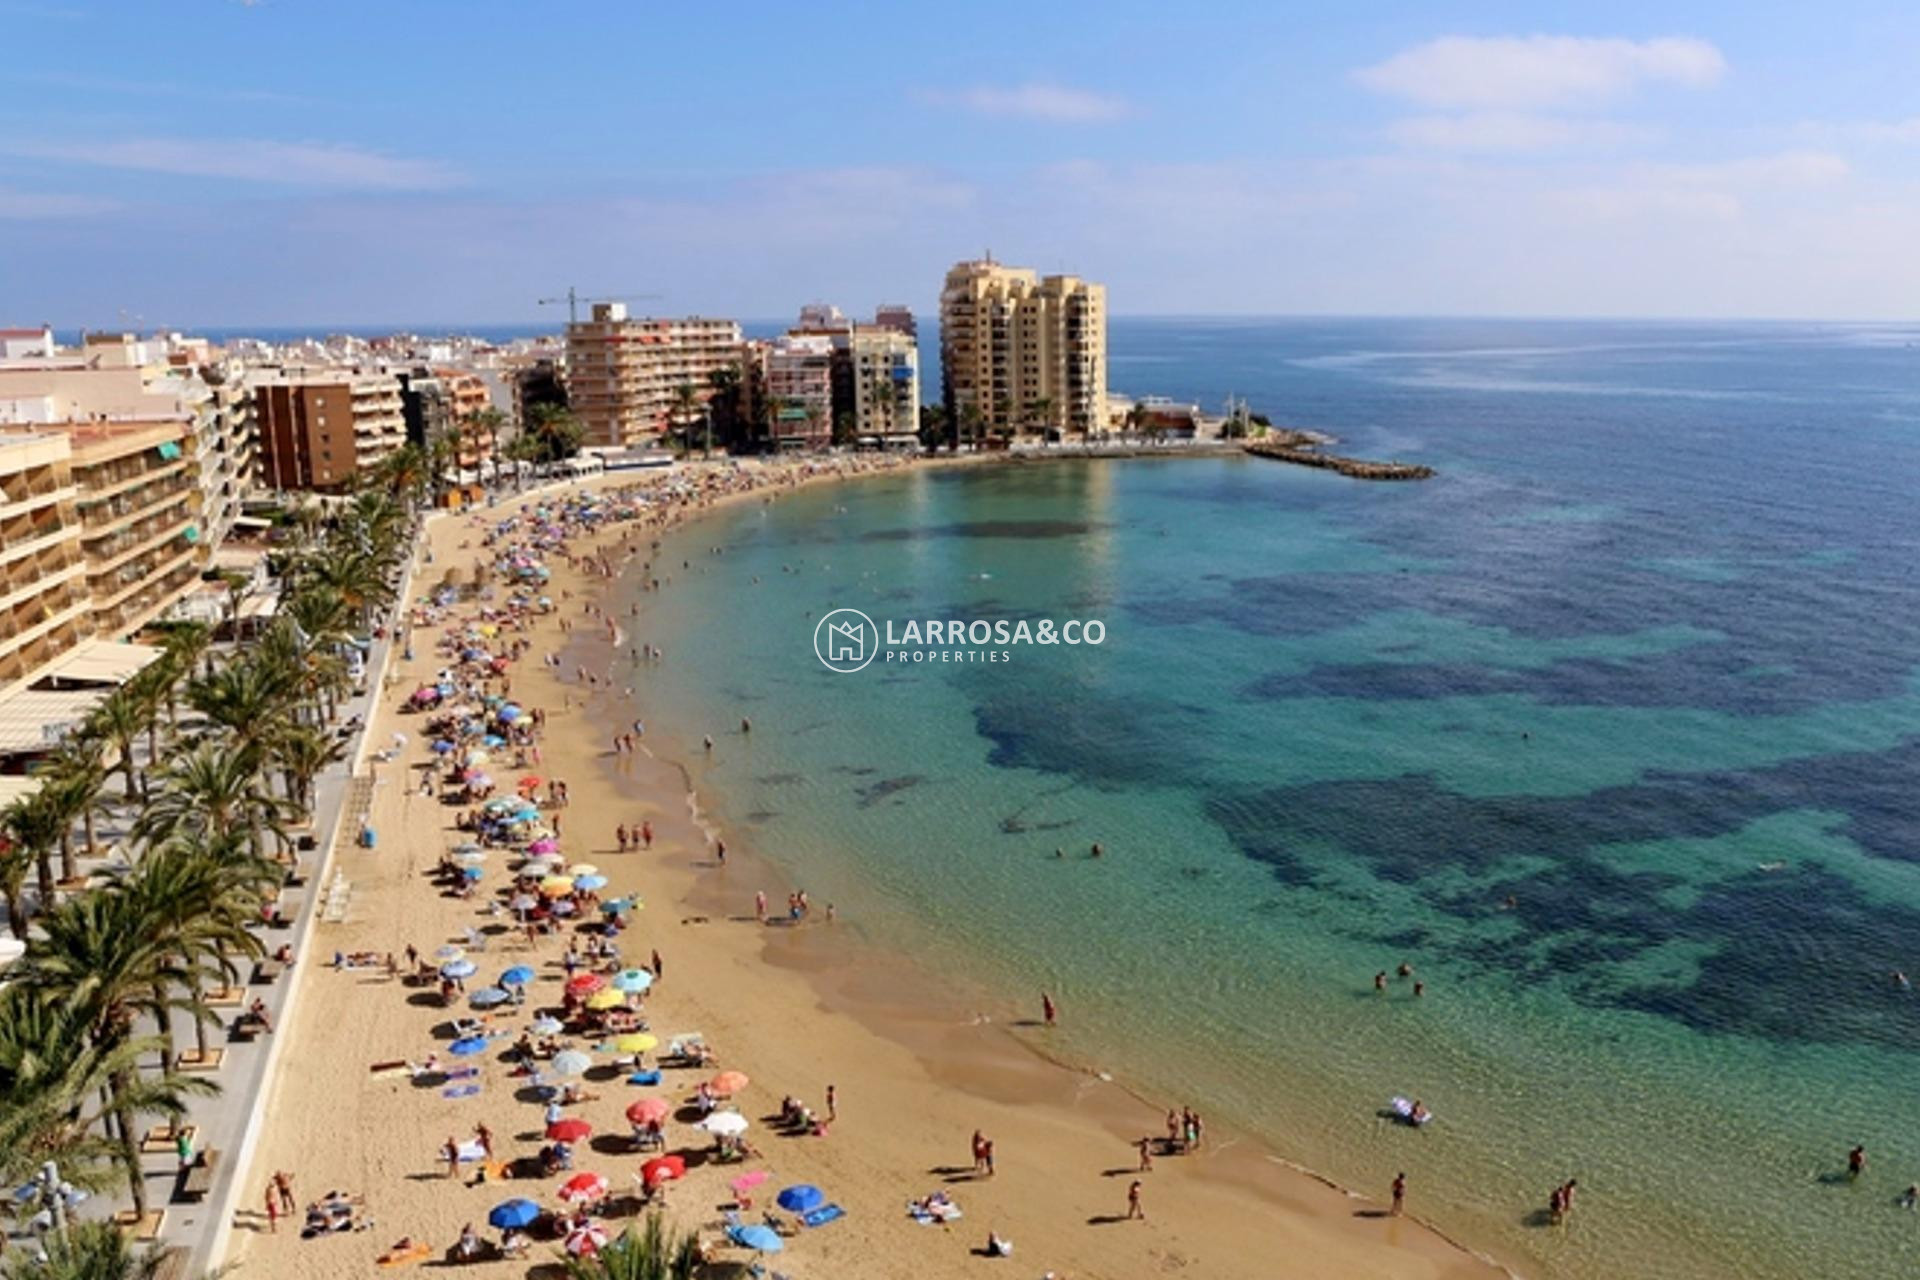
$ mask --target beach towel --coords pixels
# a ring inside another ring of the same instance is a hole
[[[479,1075],[479,1069],[475,1066],[453,1070],[445,1073],[447,1079],[451,1081],[457,1081],[473,1079]]]
[[[662,1076],[660,1070],[646,1070],[635,1072],[628,1077],[628,1083],[633,1085],[648,1086],[661,1084]]]
[[[432,1254],[432,1248],[424,1243],[415,1243],[410,1249],[399,1251],[390,1251],[377,1259],[377,1265],[383,1268],[387,1268],[412,1264],[424,1260]]]
[[[916,1206],[909,1209],[910,1216],[921,1225],[942,1225],[959,1220],[964,1216],[962,1210],[956,1205],[948,1205],[930,1211]]]
[[[845,1216],[846,1212],[838,1203],[825,1205],[800,1215],[801,1222],[809,1228],[820,1227]]]
[[[482,1161],[487,1158],[487,1154],[483,1146],[476,1140],[470,1140],[459,1144],[457,1151],[458,1157],[461,1162],[469,1162]]]
[[[481,1092],[481,1086],[477,1084],[463,1084],[453,1086],[442,1090],[442,1097],[450,1099],[464,1098],[475,1095]]]

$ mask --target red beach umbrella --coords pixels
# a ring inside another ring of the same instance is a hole
[[[629,1106],[625,1112],[627,1119],[634,1124],[643,1125],[665,1120],[671,1111],[671,1105],[665,1098],[655,1097],[641,1098]]]
[[[589,1171],[577,1174],[560,1187],[558,1194],[563,1200],[591,1202],[605,1197],[609,1189],[608,1180],[601,1174]]]
[[[589,995],[601,989],[605,984],[605,979],[601,975],[593,973],[581,973],[567,981],[565,991],[569,994],[578,997]]]
[[[592,1125],[584,1119],[573,1117],[564,1117],[548,1125],[545,1132],[548,1139],[569,1144],[576,1143],[590,1136],[593,1131]]]
[[[686,1166],[683,1158],[676,1155],[656,1157],[644,1163],[640,1171],[644,1181],[650,1188],[668,1180],[676,1180],[684,1177]]]

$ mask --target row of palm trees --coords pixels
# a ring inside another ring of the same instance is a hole
[[[415,504],[385,477],[329,513],[308,511],[296,523],[295,547],[281,562],[282,608],[254,642],[219,657],[206,626],[181,623],[167,632],[161,657],[106,698],[45,762],[38,789],[0,813],[0,894],[12,933],[26,948],[0,987],[0,1187],[20,1186],[50,1159],[73,1185],[101,1191],[121,1180],[137,1211],[148,1210],[140,1162],[141,1125],[155,1117],[178,1121],[193,1099],[217,1092],[212,1079],[179,1070],[178,1039],[190,1033],[202,1063],[208,1060],[207,1029],[218,1022],[209,997],[240,985],[241,968],[263,952],[253,927],[284,884],[289,829],[311,819],[316,778],[344,752],[332,721],[352,683],[349,653],[392,600],[412,534]],[[142,1272],[106,1268],[104,1235],[77,1227],[55,1252],[75,1262],[67,1274],[113,1280]],[[119,831],[118,872],[96,888],[81,887],[79,859],[99,855],[101,828]]]

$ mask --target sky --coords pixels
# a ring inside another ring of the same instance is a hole
[[[978,255],[1106,283],[1113,314],[1360,314],[1911,319],[1920,308],[1920,5],[1876,0],[1526,3],[1055,0],[950,4],[421,0],[0,0],[0,324],[212,328],[248,325],[557,323],[554,294],[633,295],[636,312],[771,318],[821,299],[862,315],[883,301],[931,310],[948,265]]]

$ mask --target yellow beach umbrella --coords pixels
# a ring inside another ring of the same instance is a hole
[[[659,1043],[657,1037],[644,1033],[628,1033],[615,1038],[612,1043],[615,1051],[621,1053],[643,1053],[655,1049]]]
[[[586,1007],[591,1010],[606,1010],[622,1006],[625,1002],[625,996],[621,992],[610,988],[593,993],[586,1001]]]
[[[573,879],[568,876],[549,876],[542,880],[540,884],[541,892],[549,897],[560,897],[572,892],[574,883]]]
[[[599,868],[594,864],[584,862],[575,864],[568,868],[568,874],[575,877],[599,874]]]

